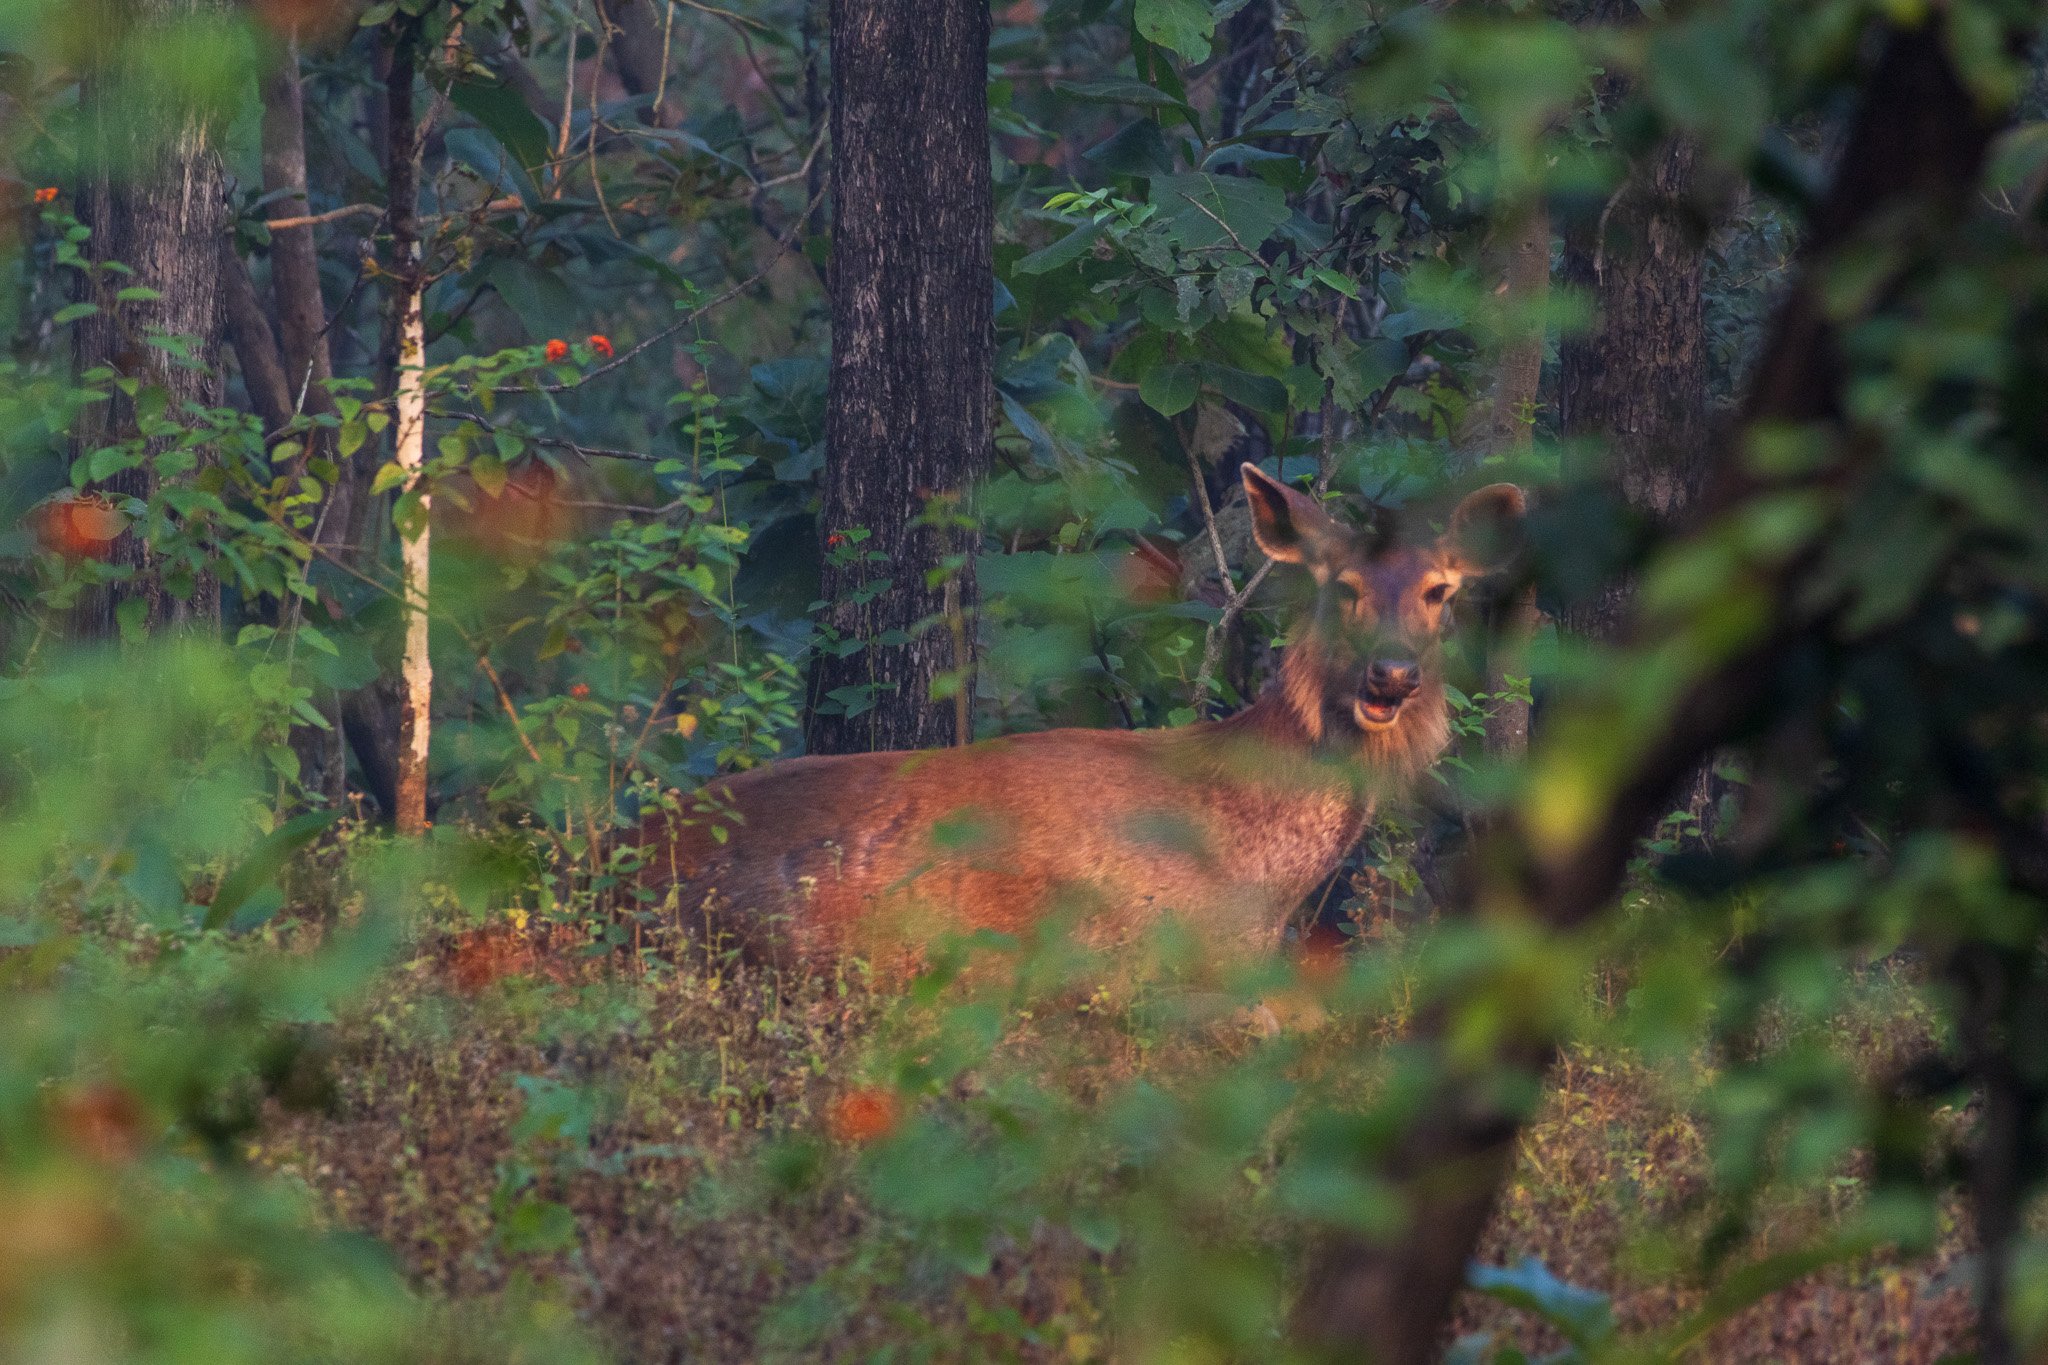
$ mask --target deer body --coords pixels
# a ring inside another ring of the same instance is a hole
[[[1024,936],[1049,916],[1064,915],[1085,947],[1115,951],[1174,916],[1211,953],[1234,959],[1275,948],[1291,911],[1338,866],[1381,800],[1411,782],[1445,747],[1449,724],[1433,646],[1448,591],[1421,605],[1419,596],[1474,569],[1442,546],[1422,552],[1361,545],[1306,497],[1245,467],[1260,543],[1273,558],[1306,564],[1319,585],[1316,612],[1285,657],[1280,676],[1252,706],[1230,719],[1155,731],[1056,730],[998,738],[956,749],[795,758],[713,783],[650,853],[652,879],[675,886],[684,921],[762,960],[815,963],[853,952],[884,963],[897,954],[911,961],[937,932],[985,929]],[[1403,625],[1400,593],[1418,597]]]

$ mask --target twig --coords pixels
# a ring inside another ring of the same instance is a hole
[[[821,128],[813,140],[811,146],[802,163],[795,171],[764,181],[757,182],[754,186],[755,194],[807,177],[826,139],[827,129]]]
[[[1336,414],[1333,383],[1326,383],[1320,410],[1320,442],[1318,472],[1312,486],[1319,497],[1327,492],[1335,474],[1336,456]]]
[[[496,389],[497,395],[515,395],[525,393],[559,393],[577,390],[593,380],[617,370],[646,350],[676,334],[705,315],[738,297],[758,284],[789,249],[810,214],[823,199],[825,192],[822,188],[782,237],[776,240],[777,252],[770,262],[751,276],[711,299],[686,312],[681,318],[619,354],[617,358],[568,382],[530,386],[512,386]]]
[[[1223,645],[1229,630],[1270,569],[1272,561],[1268,560],[1239,588],[1233,586],[1228,562],[1200,463],[1191,446],[1183,438],[1182,443],[1207,535],[1216,560],[1217,573],[1224,590],[1225,598],[1221,614],[1206,630],[1202,660],[1195,679],[1193,700],[1198,707],[1206,698],[1213,678],[1220,663]]]
[[[678,0],[685,6],[711,15],[732,24],[751,26],[767,32],[769,27],[759,20],[725,9],[696,0]]]
[[[665,9],[659,74],[651,111],[657,123],[665,125],[666,121],[663,115],[665,92],[669,74],[671,50],[671,41],[675,15],[675,0],[668,0]]]
[[[1180,196],[1222,228],[1236,248],[1252,260],[1264,265],[1264,259],[1245,244],[1233,228],[1221,217],[1193,196],[1183,191]]]
[[[598,151],[598,135],[601,126],[599,96],[600,79],[593,79],[589,99],[589,124],[586,141],[588,171],[596,199],[607,224],[617,239],[624,239],[608,202],[600,173]],[[602,73],[610,47],[614,27],[600,5],[597,9],[599,45],[595,60],[596,71]]]
[[[543,761],[536,748],[526,734],[515,706],[497,671],[485,652],[478,652],[477,657],[478,665],[490,682],[505,712],[522,747],[533,762],[539,764]]]
[[[284,218],[259,220],[271,231],[308,228],[353,217],[368,216],[382,216],[385,211],[381,206],[365,203],[358,203],[319,213]]]
[[[583,445],[566,438],[524,433],[522,438],[532,444],[567,450],[584,459],[604,458],[625,460],[644,463],[657,463],[670,457],[640,451]],[[472,422],[486,432],[496,432],[498,428],[494,423],[480,414],[462,410],[431,410],[429,415],[440,419]]]
[[[551,191],[550,198],[559,198],[566,178],[558,168],[566,163],[571,135],[575,89],[576,53],[576,28],[580,10],[580,0],[570,10],[566,47],[564,96],[555,154],[557,169],[556,182]]]

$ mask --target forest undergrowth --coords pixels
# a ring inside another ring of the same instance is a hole
[[[968,1132],[1030,1120],[1004,1104],[1016,1081],[1093,1114],[1113,1136],[1133,1120],[1105,1113],[1152,1088],[1195,1099],[1261,1050],[1322,1102],[1375,1095],[1409,1022],[1383,989],[1414,945],[1397,929],[1300,978],[1332,1011],[1326,1023],[1273,1040],[1202,998],[1066,994],[1010,1015],[978,1064],[918,1091],[912,1072],[945,1046],[942,991],[877,989],[857,967],[798,977],[718,963],[624,958],[571,931],[512,920],[430,923],[325,1038],[320,1050],[332,1087],[316,1107],[271,1110],[246,1153],[255,1164],[311,1188],[326,1216],[389,1246],[422,1292],[458,1301],[541,1298],[626,1360],[1088,1360],[1120,1358],[1121,1282],[1135,1272],[1108,1221],[1090,1237],[1040,1218],[991,1239],[985,1265],[950,1258],[919,1230],[949,1218],[980,1231],[1020,1172],[994,1142],[949,1164],[908,1166],[883,1143],[918,1121],[943,1118]],[[1714,1157],[1697,1091],[1715,1067],[1704,1047],[1662,1061],[1597,1035],[1554,1067],[1480,1256],[1507,1268],[1533,1258],[1573,1292],[1606,1297],[1622,1334],[1663,1339],[1712,1307],[1713,1290],[1690,1270],[1715,1229],[1707,1201]],[[1968,1214],[1945,1207],[1934,1254],[1907,1259],[1882,1249],[1802,1276],[1773,1254],[1806,1247],[1864,1197],[1868,1160],[1858,1155],[1802,1180],[1779,1181],[1744,1237],[1713,1252],[1722,1271],[1790,1280],[1699,1339],[1687,1359],[1937,1362],[1969,1347],[1974,1316]],[[1911,963],[1885,960],[1852,971],[1823,1045],[1866,1080],[1895,1072],[1926,1050],[1938,1030]],[[1288,1145],[1285,1119],[1235,1170],[1193,1159],[1213,1188],[1205,1212],[1288,1262],[1298,1257],[1282,1185]],[[1456,1317],[1456,1336],[1489,1335],[1535,1356],[1564,1344],[1552,1326],[1495,1298],[1468,1292]],[[1060,1179],[1080,1207],[1131,1155],[1116,1136],[1068,1157]],[[1612,1026],[1633,1007],[1625,966],[1588,978],[1589,1015]],[[282,945],[314,931],[288,924],[270,937]],[[1960,1142],[1968,1115],[1950,1112],[1943,1123]]]

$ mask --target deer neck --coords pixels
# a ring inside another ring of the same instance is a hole
[[[1181,771],[1197,773],[1201,804],[1208,810],[1212,835],[1234,869],[1234,878],[1268,888],[1280,903],[1296,904],[1337,868],[1361,834],[1373,810],[1376,794],[1348,755],[1310,732],[1285,694],[1284,682],[1277,682],[1248,707],[1233,716],[1171,732],[1182,749]]]
[[[1395,727],[1364,735],[1330,704],[1322,680],[1329,672],[1309,639],[1289,649],[1278,676],[1250,706],[1230,718],[1178,730],[1204,777],[1205,799],[1243,869],[1287,898],[1298,899],[1338,868],[1382,802],[1399,798],[1442,750],[1449,734],[1440,681],[1425,683]]]

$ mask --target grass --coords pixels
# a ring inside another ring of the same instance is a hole
[[[1149,1090],[1180,1095],[1199,1116],[1206,1086],[1243,1071],[1329,1094],[1373,1091],[1399,1017],[1352,1018],[1285,1044],[1260,1043],[1229,1016],[1173,1025],[1144,1010],[1063,996],[1040,1002],[991,1048],[960,1063],[942,1013],[907,1008],[848,974],[791,980],[727,970],[634,970],[612,957],[500,927],[430,938],[333,1032],[334,1101],[325,1111],[272,1114],[251,1156],[310,1187],[335,1221],[374,1235],[397,1253],[415,1284],[460,1303],[536,1298],[584,1321],[617,1356],[633,1361],[1206,1359],[1144,1342],[1148,1307],[1212,1291],[1132,1266],[1128,1237],[1090,1222],[1095,1209],[1115,1206],[1127,1233],[1146,1207],[1125,1202],[1128,1159],[1107,1150],[1147,1139],[1106,1112]],[[1707,1305],[1696,1250],[1710,1233],[1713,1148],[1697,1100],[1706,1064],[1654,1065],[1614,1044],[1575,1049],[1556,1069],[1481,1257],[1503,1265],[1534,1255],[1565,1280],[1609,1293],[1626,1332],[1668,1332]],[[1934,1361],[1970,1345],[1965,1221],[1948,1211],[1936,1255],[1909,1262],[1877,1252],[1797,1280],[1706,1334],[1687,1360]],[[1254,1134],[1243,1147],[1176,1147],[1168,1238],[1246,1245],[1285,1283],[1303,1252],[1289,1232],[1272,1139]],[[1927,1039],[1929,1023],[1909,977],[1879,972],[1830,1025],[1833,1045],[1874,1074]],[[1861,1197],[1855,1158],[1819,1178],[1775,1190],[1727,1254],[1734,1267],[1804,1243]],[[1466,1295],[1456,1326],[1541,1350],[1559,1343],[1544,1325],[1481,1295]],[[908,1170],[868,1141],[945,1116],[956,1147],[911,1144]],[[1116,1139],[1101,1147],[1067,1142],[1088,1115]],[[1041,1133],[1001,1162],[1004,1123]]]

